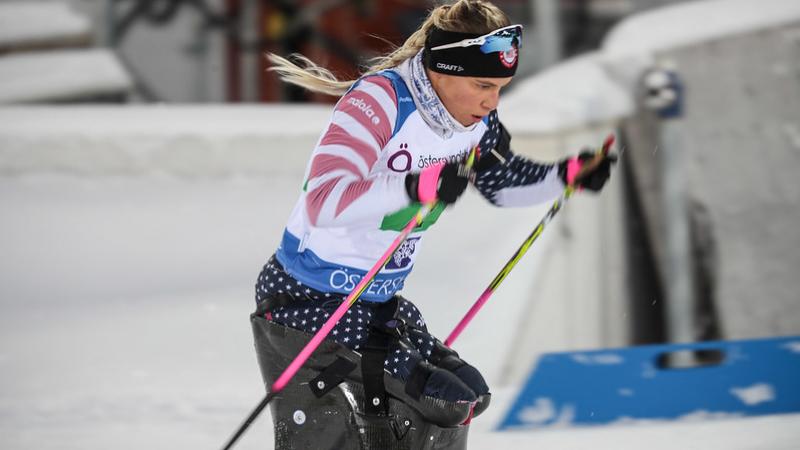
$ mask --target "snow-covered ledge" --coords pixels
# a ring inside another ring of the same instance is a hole
[[[330,106],[203,106],[169,105],[87,106],[25,106],[0,108],[0,175],[15,175],[40,172],[70,173],[86,175],[136,175],[165,173],[190,177],[199,176],[261,175],[276,171],[302,171],[310,153],[330,116]]]
[[[123,99],[132,91],[133,81],[115,54],[107,49],[95,48],[93,49],[78,49],[52,50],[9,54],[0,57],[0,103],[10,104],[81,101],[89,101],[108,97]]]
[[[88,44],[91,37],[91,25],[88,18],[75,11],[67,2],[37,1],[8,1],[0,2],[0,51],[15,50],[81,44]]]

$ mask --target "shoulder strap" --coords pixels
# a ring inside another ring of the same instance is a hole
[[[394,136],[400,129],[408,117],[417,109],[410,92],[405,82],[397,72],[390,69],[377,72],[377,75],[387,78],[391,81],[397,96],[397,103],[398,107],[397,116],[392,136]]]

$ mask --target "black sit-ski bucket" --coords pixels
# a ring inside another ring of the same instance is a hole
[[[462,450],[467,448],[468,424],[464,424],[470,413],[470,402],[450,402],[422,395],[416,399],[407,394],[401,381],[384,374],[384,383],[386,391],[386,413],[368,415],[365,410],[360,354],[330,340],[324,340],[286,387],[277,394],[270,404],[275,433],[275,450],[331,449],[362,450],[403,450],[436,449]],[[254,314],[251,318],[258,360],[265,385],[269,388],[310,339],[312,335],[267,320],[262,316]]]

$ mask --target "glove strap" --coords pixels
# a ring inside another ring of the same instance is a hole
[[[441,163],[431,166],[424,170],[419,174],[418,193],[419,201],[424,204],[432,202],[437,199],[438,183],[440,174],[445,164]]]
[[[568,185],[573,185],[578,174],[583,164],[578,157],[568,159],[566,167],[566,181]]]

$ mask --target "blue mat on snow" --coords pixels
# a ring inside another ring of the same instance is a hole
[[[697,417],[740,416],[800,412],[800,336],[732,341],[716,341],[688,344],[653,345],[596,351],[553,353],[542,355],[525,384],[498,429],[535,428],[566,424],[591,425],[642,419],[658,420]],[[701,351],[719,357],[717,362],[708,365],[685,368],[669,368],[663,363],[665,355]]]

